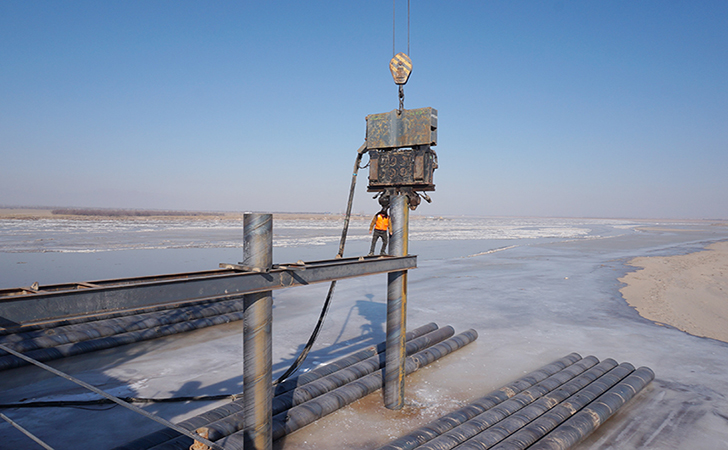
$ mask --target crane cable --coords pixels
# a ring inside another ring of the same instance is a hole
[[[393,61],[396,56],[396,0],[393,0],[393,16],[392,39]],[[410,56],[410,0],[407,0],[407,58],[411,57]],[[403,84],[399,84],[398,89],[399,106],[398,111],[401,113],[404,109],[404,91]]]
[[[410,56],[410,0],[407,0],[407,55]],[[393,33],[392,31],[393,39],[393,51],[392,56],[394,57],[396,53],[395,47],[396,25],[395,27],[396,21],[396,0],[393,0]]]

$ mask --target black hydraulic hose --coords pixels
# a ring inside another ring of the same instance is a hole
[[[317,323],[308,341],[296,359],[291,365],[287,371],[274,382],[274,386],[284,381],[294,373],[301,365],[310,351],[317,338],[326,316],[332,299],[336,284],[336,279],[331,283]],[[366,143],[358,149],[353,171],[344,223],[338,251],[336,259],[343,257],[344,250],[350,219],[358,172],[362,157],[367,152]]]
[[[337,258],[343,257],[345,243],[349,225],[354,194],[358,172],[362,157],[367,152],[366,143],[357,150],[357,155],[354,166],[350,188],[347,206],[342,234],[340,241],[338,255],[337,253]]]
[[[204,438],[196,435],[187,430],[176,425],[163,418],[159,417],[109,394],[96,387],[53,368],[6,347],[0,344],[0,349],[5,351],[45,370],[65,379],[81,386],[103,397],[108,399],[121,406],[131,410],[143,416],[191,438],[202,442],[209,447],[218,450],[224,450],[223,447]]]
[[[70,401],[41,401],[0,404],[0,409],[56,407],[65,407],[103,405],[115,403],[107,398],[101,398],[99,399]],[[213,401],[229,399],[234,400],[241,398],[241,394],[230,395],[228,394],[222,394],[218,395],[190,396],[179,397],[159,398],[123,397],[117,397],[128,403],[167,403],[197,401]]]

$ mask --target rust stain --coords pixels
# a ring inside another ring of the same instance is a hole
[[[194,441],[189,450],[210,450],[209,446],[203,443],[198,441]],[[196,430],[196,433],[205,439],[208,439],[209,433],[209,428],[205,427],[201,427]]]

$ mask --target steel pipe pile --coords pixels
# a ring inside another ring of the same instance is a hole
[[[380,448],[380,450],[411,450],[429,441],[491,408],[511,398],[519,393],[582,359],[578,353],[572,353],[564,357],[542,367],[482,397],[475,401],[432,422]]]
[[[143,310],[120,317],[99,317],[75,324],[58,324],[41,330],[17,333],[4,336],[0,336],[0,342],[20,352],[25,352],[42,348],[48,348],[67,343],[73,343],[148,328],[180,322],[187,320],[212,316],[241,310],[242,302],[237,299],[218,299],[214,302],[210,300],[197,304],[173,308],[169,306],[162,310],[147,312]]]
[[[386,321],[387,333],[387,342],[384,399],[385,406],[390,409],[401,409],[404,405],[404,378],[406,374],[405,363],[405,346],[404,333],[406,329],[407,303],[407,270],[387,273],[387,317]],[[407,196],[403,193],[398,193],[392,198],[390,206],[393,224],[393,231],[390,238],[390,254],[397,256],[406,256],[408,252],[409,218],[409,210]]]
[[[558,427],[551,433],[530,448],[534,450],[563,450],[577,444],[587,437],[628,401],[630,400],[654,379],[654,373],[650,368],[640,367],[622,381],[584,408],[578,413]]]
[[[383,384],[382,369],[332,390],[309,401],[273,416],[273,439],[277,440],[357,400],[382,388]],[[431,363],[461,348],[477,339],[477,332],[471,329],[430,347],[406,358],[406,373],[410,374]],[[229,449],[244,449],[245,431],[239,431],[215,442]],[[212,437],[209,433],[212,427],[197,431]]]
[[[383,342],[375,346],[371,346],[347,356],[338,359],[330,363],[322,365],[279,384],[274,388],[276,394],[273,400],[275,402],[277,396],[283,395],[295,389],[342,370],[373,357],[377,357],[382,360],[384,356],[377,356],[384,352],[387,343]],[[113,450],[143,450],[152,449],[156,450],[187,449],[193,442],[189,438],[169,429],[163,429],[116,448]],[[243,411],[243,401],[239,399],[179,423],[179,426],[190,431],[204,427],[235,414]],[[438,331],[438,326],[434,323],[428,323],[407,333],[406,337],[408,342]]]
[[[0,342],[22,353],[42,348],[49,348],[68,343],[74,343],[149,328],[238,311],[242,309],[242,301],[238,299],[233,299],[182,308],[148,313],[139,313],[134,315],[93,321],[80,324],[60,326],[40,332],[21,333],[0,337]]]
[[[360,351],[353,354],[330,363],[326,364],[287,380],[277,385],[275,389],[276,395],[295,389],[296,387],[310,382],[349,366],[370,357],[378,355],[385,351],[386,345],[386,341],[379,344]],[[425,335],[438,329],[438,325],[433,322],[427,324],[406,333],[406,341],[410,341],[414,339]]]
[[[588,390],[595,390],[600,391],[616,383],[632,371],[633,367],[627,363],[616,367],[616,361],[608,359],[601,363],[599,373],[582,377],[567,385],[558,392],[548,397],[543,398],[526,408],[508,416],[494,424],[486,430],[473,437],[462,445],[460,449],[478,449],[491,448],[530,422],[534,420],[564,399],[569,393],[577,390],[581,387],[588,385]],[[603,363],[609,362],[608,367]],[[612,369],[606,370],[609,366]],[[593,381],[598,377],[598,381]]]
[[[523,391],[512,398],[490,409],[419,447],[417,449],[440,450],[451,449],[463,443],[512,414],[518,411],[549,392],[581,374],[596,365],[598,360],[592,356],[585,358]]]
[[[297,430],[314,421],[381,388],[383,379],[381,371],[377,371],[354,382],[348,384],[306,403],[274,417],[273,424],[273,433],[274,439],[278,439]],[[477,339],[477,332],[471,329],[433,346],[406,358],[405,373],[408,375],[433,362],[463,347]]]
[[[244,418],[248,448],[260,450],[270,450],[272,446],[270,423],[272,388],[270,381],[272,376],[272,311],[273,307],[272,290],[260,292],[250,293],[243,296],[245,304],[243,341],[244,353],[243,377],[244,381]],[[269,272],[272,267],[272,214],[246,213],[244,217],[244,256],[243,265],[262,273]]]
[[[223,298],[211,298],[190,300],[177,303],[173,305],[167,304],[142,307],[138,308],[92,314],[57,320],[52,320],[8,328],[0,328],[0,339],[6,339],[6,342],[15,342],[22,340],[29,339],[48,332],[47,330],[51,328],[56,328],[96,321],[129,316],[133,316],[158,311],[164,311],[177,308],[210,304]]]
[[[340,370],[332,374],[306,384],[293,390],[274,397],[272,404],[273,415],[279,414],[350,383],[354,382],[382,368],[385,363],[385,357],[383,353]],[[244,426],[244,412],[239,412],[224,419],[197,430],[199,434],[208,436],[210,440],[215,441],[242,430]],[[430,347],[452,336],[455,330],[451,327],[447,326],[410,341],[406,344],[407,354],[411,355]]]
[[[138,315],[117,317],[45,329],[46,330],[0,336],[1,343],[38,361],[47,361],[146,340],[240,320],[243,318],[244,303],[242,299],[232,299],[212,303],[208,301],[180,308],[143,313]],[[5,370],[29,364],[19,358],[0,351],[0,370]]]
[[[445,450],[455,448],[459,450],[484,449],[514,450],[518,449],[563,450],[580,442],[651,381],[655,374],[649,369],[643,367],[636,371],[630,363],[618,364],[610,358],[594,365],[596,358],[588,357],[558,372],[507,400],[503,401],[479,414],[466,418],[461,409],[384,446],[379,450]]]
[[[274,415],[310,400],[369,374],[382,368],[385,362],[384,354],[379,354],[335,373],[300,387],[296,389],[275,397],[273,403],[273,411]],[[453,336],[455,331],[450,325],[406,343],[406,355],[412,355]]]

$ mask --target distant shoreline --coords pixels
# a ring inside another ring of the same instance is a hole
[[[618,279],[627,285],[620,290],[626,301],[638,311],[641,316],[660,324],[667,324],[693,335],[728,342],[728,240],[708,245],[705,250],[689,254],[666,257],[640,257],[632,259],[628,264],[639,269]]]
[[[53,218],[60,219],[89,220],[214,220],[243,220],[245,212],[230,212],[140,209],[128,208],[56,207],[18,207],[0,206],[0,219],[32,220]],[[643,229],[647,231],[678,231],[654,223],[673,224],[683,223],[696,224],[701,223],[712,226],[728,226],[728,219],[685,219],[610,217],[549,217],[527,216],[491,216],[463,215],[443,216],[429,215],[423,209],[422,213],[418,212],[410,212],[410,220],[432,219],[445,220],[462,217],[483,218],[544,219],[592,220],[624,220],[651,225],[637,226],[637,230]],[[274,220],[343,220],[344,213],[316,212],[272,212]],[[370,220],[379,208],[373,208],[369,214],[352,213],[352,220]],[[269,211],[253,211],[258,212],[269,213]]]
[[[229,220],[234,221],[243,220],[245,212],[217,212],[195,211],[156,210],[134,209],[100,208],[6,208],[0,207],[0,219],[32,220],[53,218],[58,219],[91,220],[159,220],[163,219],[170,220]],[[339,220],[343,218],[343,214],[321,213],[301,213],[273,212],[274,220]],[[352,214],[352,218],[366,218],[358,214]]]

